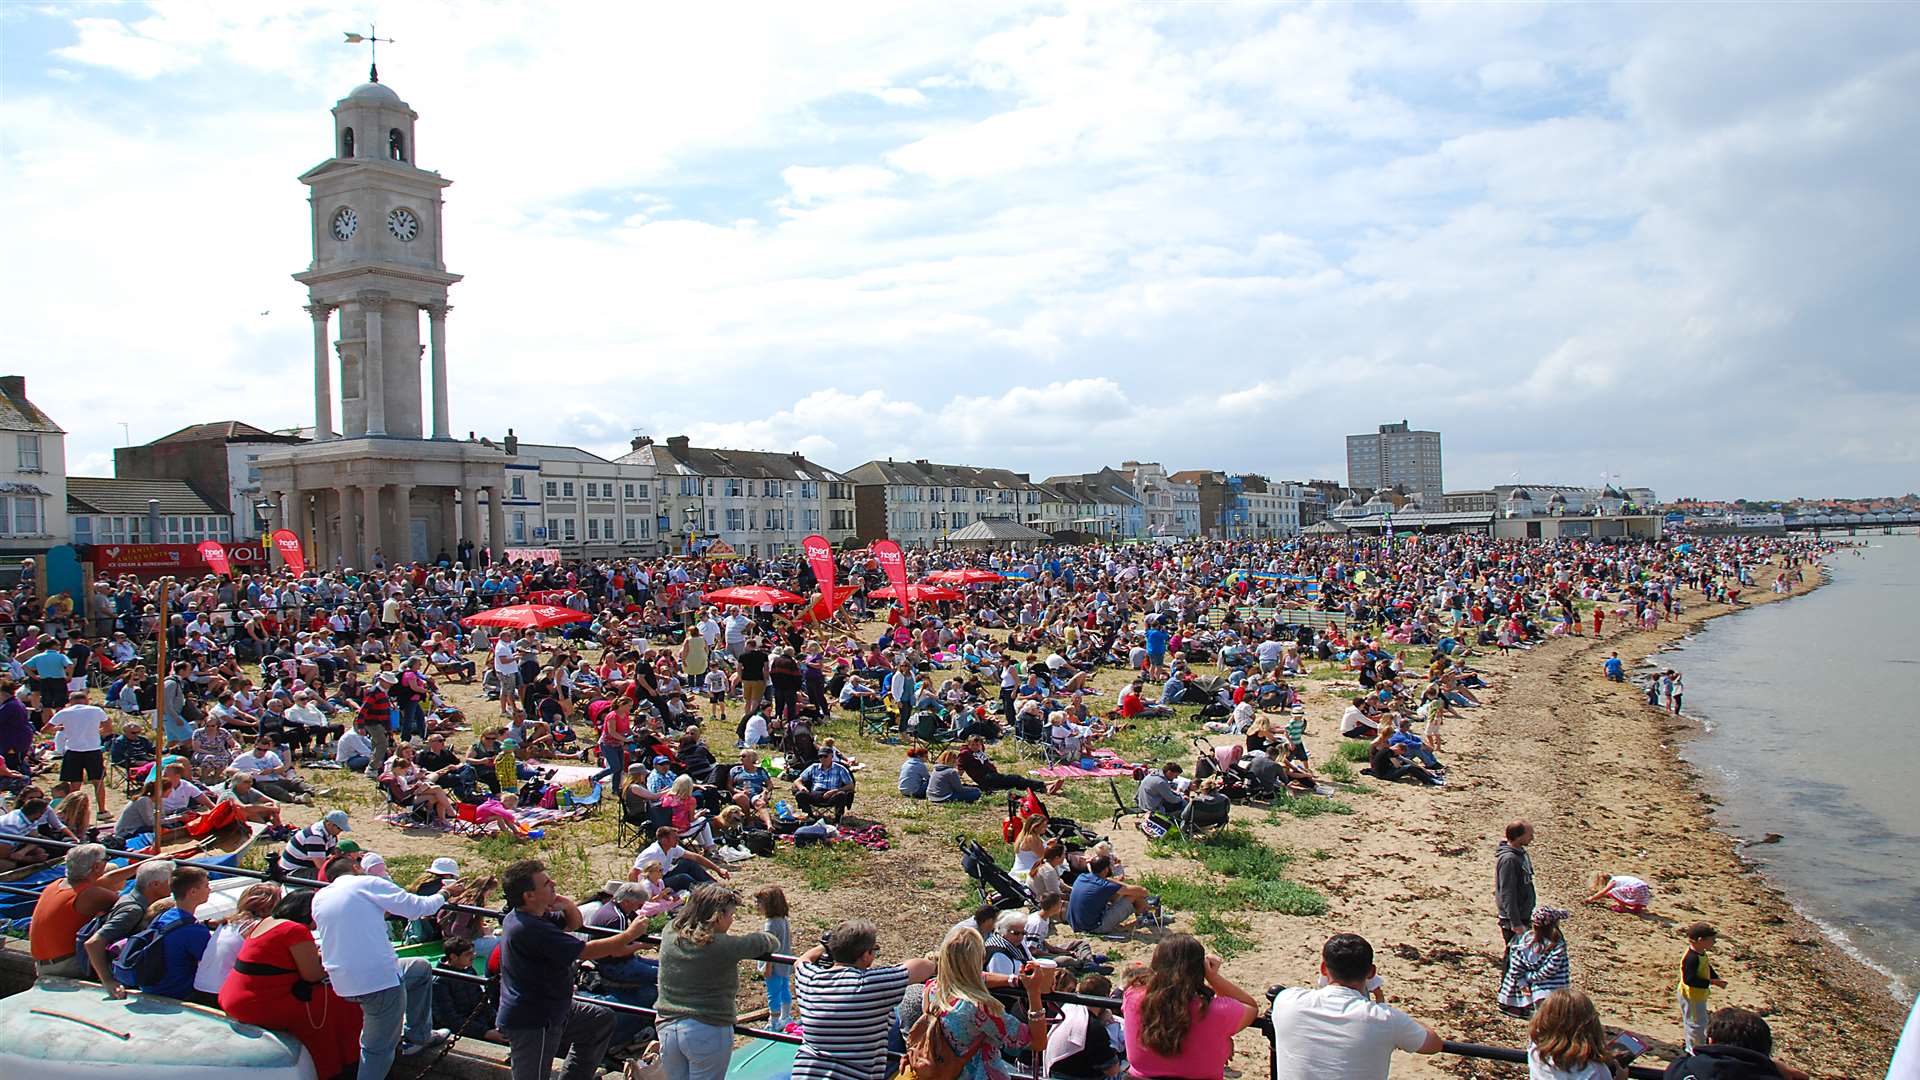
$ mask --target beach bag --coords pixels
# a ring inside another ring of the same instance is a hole
[[[739,845],[757,856],[766,857],[773,855],[777,846],[774,834],[765,830],[755,829],[743,829],[739,835]]]

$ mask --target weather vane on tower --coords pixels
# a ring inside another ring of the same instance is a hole
[[[370,48],[369,82],[379,83],[377,67],[377,44],[383,42],[393,44],[395,39],[378,37],[375,33],[377,26],[370,24],[369,31],[365,35],[355,32],[345,32],[345,42],[351,44],[368,43]]]

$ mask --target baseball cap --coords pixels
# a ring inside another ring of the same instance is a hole
[[[349,815],[343,810],[333,810],[324,815],[322,821],[335,826],[343,831],[350,831]]]
[[[656,765],[670,763],[670,759],[665,756],[656,756],[653,760],[653,764]]]
[[[459,879],[459,868],[456,860],[450,857],[443,856],[435,859],[428,868],[431,873],[453,879]]]
[[[390,874],[382,856],[374,852],[366,852],[361,861],[362,873],[374,876],[390,878]]]
[[[362,851],[361,847],[355,841],[349,840],[345,840],[338,843],[335,850],[341,854],[352,854]]]

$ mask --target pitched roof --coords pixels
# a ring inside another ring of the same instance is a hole
[[[929,487],[967,488],[1016,491],[1026,491],[1036,487],[1029,477],[1005,469],[933,463],[923,460],[889,461],[870,461],[849,471],[847,475],[857,483]]]
[[[293,441],[293,436],[271,432],[237,420],[194,424],[153,440],[149,445],[201,441],[282,442]]]
[[[0,381],[0,430],[20,432],[38,432],[52,434],[64,434],[63,430],[24,395],[24,380],[12,375]]]
[[[1122,475],[1111,469],[1103,469],[1097,472],[1049,477],[1043,483],[1063,497],[1061,501],[1100,504],[1139,505],[1140,501],[1132,492],[1131,486]]]
[[[796,453],[786,454],[776,452],[706,448],[689,446],[680,449],[656,441],[615,459],[616,463],[653,464],[661,477],[676,475],[728,478],[837,482],[846,481],[848,477],[819,465]]]
[[[209,515],[228,516],[230,511],[213,503],[192,488],[186,481],[174,479],[144,479],[69,477],[67,481],[67,510],[73,514],[144,514],[148,512],[148,499],[159,499],[159,512],[170,515]]]
[[[969,542],[1018,541],[1052,540],[1051,534],[1034,529],[1009,519],[993,518],[982,518],[946,536],[948,542],[964,543]]]

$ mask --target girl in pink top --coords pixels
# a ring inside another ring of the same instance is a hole
[[[1259,1011],[1254,998],[1221,974],[1219,958],[1207,955],[1201,943],[1190,934],[1169,934],[1158,943],[1147,968],[1131,972],[1124,998],[1123,1024],[1129,1071],[1161,1080],[1221,1080],[1233,1051],[1233,1036],[1253,1022]]]

